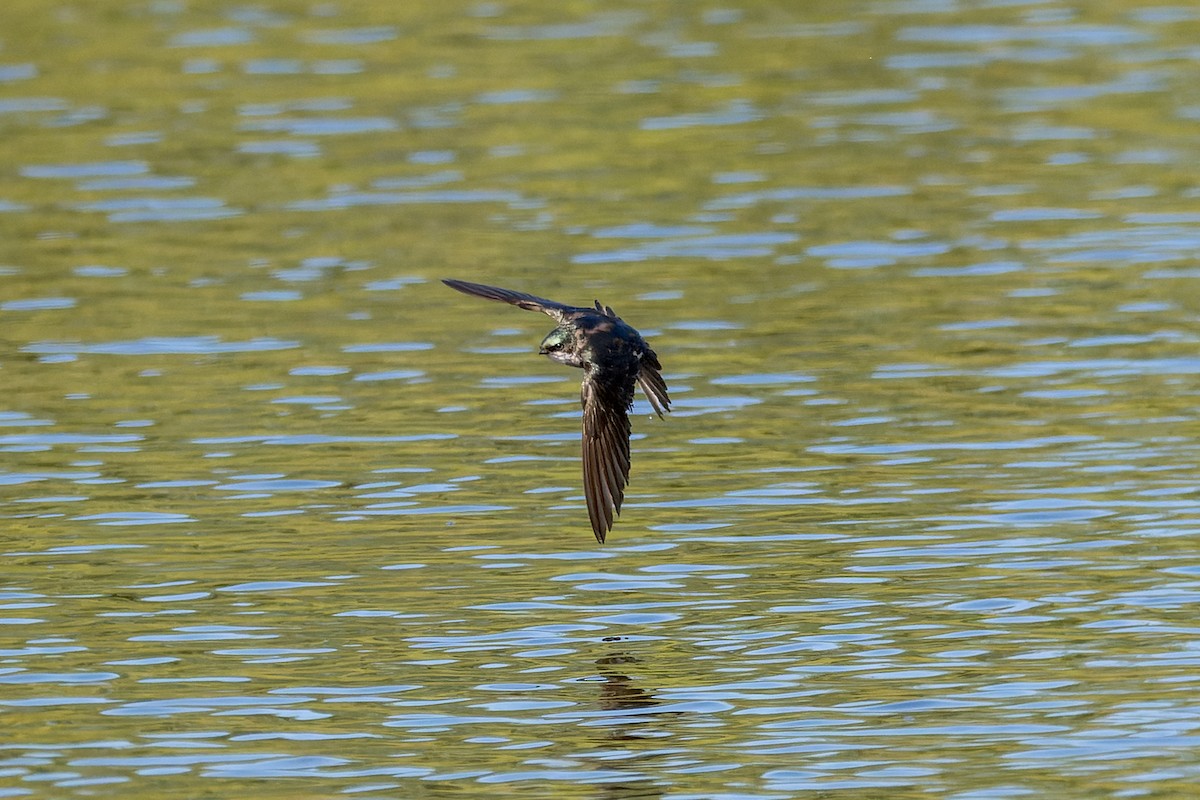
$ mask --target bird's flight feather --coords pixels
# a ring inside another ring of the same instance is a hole
[[[670,409],[670,400],[657,355],[634,329],[626,324],[612,309],[595,301],[594,309],[570,306],[526,293],[458,280],[442,280],[445,284],[461,292],[546,314],[570,329],[569,343],[573,360],[556,359],[585,369],[580,395],[583,409],[582,459],[584,491],[589,517],[596,539],[602,543],[620,511],[630,472],[630,422],[628,413],[632,406],[635,384],[639,384],[659,418]]]
[[[528,310],[542,312],[561,322],[567,319],[567,312],[583,310],[525,293],[486,285],[451,279],[444,279],[442,283],[463,293],[510,304]]]

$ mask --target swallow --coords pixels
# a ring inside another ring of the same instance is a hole
[[[614,512],[619,515],[629,477],[631,427],[628,412],[632,407],[635,385],[639,385],[659,417],[670,410],[670,400],[658,356],[641,335],[597,299],[593,308],[571,306],[522,292],[447,278],[443,283],[459,292],[547,314],[558,324],[542,341],[538,352],[556,362],[585,370],[580,394],[583,413],[582,458],[584,492],[592,529],[598,542],[603,543],[614,522]]]

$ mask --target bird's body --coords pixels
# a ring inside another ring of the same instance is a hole
[[[594,308],[570,306],[521,292],[456,280],[442,281],[460,292],[542,312],[556,320],[558,326],[543,339],[539,352],[557,362],[585,370],[580,392],[583,411],[582,459],[585,496],[594,534],[601,544],[613,524],[613,513],[619,514],[630,469],[630,423],[628,413],[632,405],[635,384],[640,385],[658,416],[670,410],[670,401],[658,358],[642,336],[607,307],[596,301]]]

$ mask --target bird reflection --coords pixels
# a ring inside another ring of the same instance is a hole
[[[651,708],[661,703],[643,689],[635,686],[631,678],[622,671],[628,665],[639,663],[639,659],[626,653],[614,653],[596,660],[602,682],[599,704],[604,711],[628,711]]]
[[[595,660],[598,674],[592,681],[600,684],[598,706],[603,711],[616,713],[602,730],[604,743],[638,742],[658,738],[664,734],[646,726],[662,718],[651,710],[662,704],[650,692],[636,685],[635,679],[628,674],[642,660],[624,651],[614,651]],[[655,800],[664,796],[666,788],[643,779],[635,779],[639,762],[647,758],[658,758],[658,753],[641,756],[635,754],[621,761],[603,760],[603,768],[613,770],[629,770],[631,774],[629,782],[617,781],[597,786],[596,800]],[[613,637],[612,642],[620,641],[620,637]]]

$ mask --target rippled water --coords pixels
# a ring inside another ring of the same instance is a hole
[[[913,2],[774,4],[347,3],[224,5],[106,1],[66,6],[10,2],[0,34],[0,380],[0,608],[0,797],[503,796],[630,798],[1191,797],[1200,778],[1198,463],[1197,257],[1200,253],[1194,82],[1200,13],[1186,5]],[[664,364],[676,411],[661,422],[638,397],[630,495],[606,547],[592,541],[579,484],[577,375],[536,356],[548,319],[453,293],[441,276],[489,282],[584,305],[597,296],[648,335]]]

